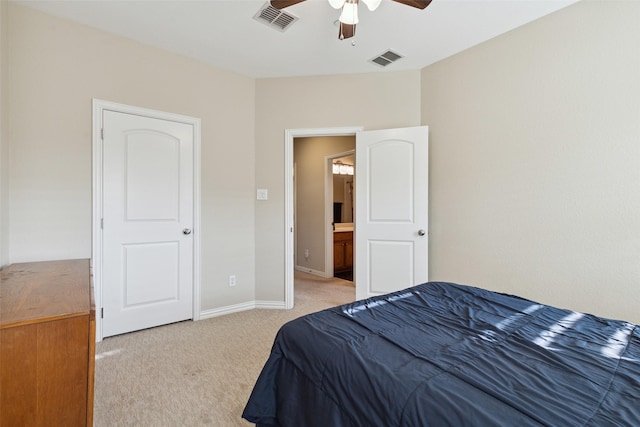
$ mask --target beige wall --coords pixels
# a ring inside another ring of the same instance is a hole
[[[600,2],[583,1],[420,71],[296,78],[253,80],[0,0],[1,81],[0,124],[0,263],[90,256],[91,206],[91,98],[97,98],[202,118],[202,301],[204,310],[253,300],[284,301],[284,129],[356,126],[372,129],[424,125],[430,126],[430,279],[456,281],[522,295],[548,303],[639,322],[637,303],[640,299],[640,190],[640,45],[640,2]],[[268,201],[255,202],[255,187],[269,189]],[[229,273],[238,275],[238,286],[230,289],[225,283]]]
[[[8,110],[7,105],[7,88],[6,84],[7,76],[6,68],[7,46],[7,29],[8,25],[7,16],[7,10],[8,4],[6,0],[0,0],[0,268],[7,264],[9,256],[8,249],[8,196],[9,192],[8,179],[8,125],[7,114]]]
[[[325,184],[326,156],[345,152],[355,149],[355,136],[338,136],[334,137],[307,137],[294,139],[294,162],[296,166],[296,221],[295,225],[296,233],[296,267],[304,270],[309,269],[326,274],[325,267],[325,224],[332,222],[330,217],[325,223]],[[305,248],[309,250],[309,259],[304,257]]]
[[[92,97],[100,99],[196,117],[202,119],[202,212],[202,306],[204,310],[253,300],[255,287],[254,259],[254,118],[255,80],[217,69],[189,59],[9,3],[8,12],[8,66],[2,69],[9,72],[10,170],[10,262],[33,261],[66,258],[86,258],[91,256],[91,150]],[[229,274],[237,274],[237,287],[229,288],[226,281]]]
[[[430,279],[455,281],[528,297],[550,304],[640,323],[640,89],[640,2],[629,1],[607,2],[584,1],[422,70],[422,123],[430,126]]]
[[[367,130],[420,125],[420,71],[410,71],[331,76],[272,79],[259,79],[256,84],[256,187],[269,189],[269,200],[256,205],[256,299],[268,301],[284,301],[284,253],[284,133],[285,129],[315,128],[349,126],[362,126]]]

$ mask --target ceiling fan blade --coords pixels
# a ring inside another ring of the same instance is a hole
[[[425,9],[430,4],[432,0],[392,0],[399,3],[414,7],[420,9]]]
[[[271,6],[278,10],[294,5],[303,1],[305,0],[271,0],[270,2]]]
[[[346,24],[340,22],[339,31],[339,39],[341,40],[349,38],[354,37],[355,33],[355,29],[356,25]]]

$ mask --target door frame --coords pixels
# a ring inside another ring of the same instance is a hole
[[[351,155],[355,158],[355,146],[354,149],[325,156],[325,242],[325,275],[329,278],[334,277],[334,258],[332,217],[333,219],[333,175],[332,168],[333,160]],[[355,217],[351,219],[355,227]],[[355,212],[355,199],[352,206]],[[353,184],[355,188],[355,179]]]
[[[365,129],[361,126],[352,126],[350,127],[319,128],[285,129],[285,157],[284,161],[285,165],[285,225],[284,229],[285,247],[285,309],[292,309],[294,306],[294,271],[295,267],[294,254],[294,191],[293,184],[294,162],[293,156],[294,144],[294,139],[300,137],[343,136],[351,136]]]
[[[93,98],[92,134],[92,253],[91,262],[96,312],[96,341],[100,342],[103,338],[101,313],[103,285],[102,281],[103,263],[103,240],[101,224],[103,209],[103,165],[102,132],[103,111],[110,111],[188,124],[193,126],[193,152],[194,156],[193,171],[194,192],[193,197],[193,273],[193,294],[192,315],[193,321],[200,320],[201,281],[200,276],[201,255],[200,250],[200,174],[201,120],[197,118],[154,110],[106,101]]]

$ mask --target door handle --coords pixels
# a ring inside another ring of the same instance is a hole
[[[188,228],[184,228],[186,229],[182,229],[184,230],[182,231],[184,235],[188,235],[191,234],[192,230]]]
[[[426,233],[424,229],[420,229],[419,231],[418,229],[418,235],[420,236],[424,236]]]

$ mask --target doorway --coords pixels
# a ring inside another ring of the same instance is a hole
[[[357,267],[354,275],[357,300],[428,281],[428,126],[407,127],[364,132],[361,128],[349,128],[285,130],[285,308],[292,308],[294,300],[293,278],[294,266],[293,143],[294,137],[305,136],[357,135],[356,146],[358,174],[357,178],[356,219],[358,226],[355,248],[365,249],[356,251]]]
[[[294,250],[295,270],[327,278],[334,276],[334,236],[338,235],[342,237],[353,233],[353,163],[355,147],[355,135],[350,135],[338,136],[302,137],[294,139],[294,166],[295,170],[294,181],[294,211]],[[337,270],[343,274],[348,267],[341,262]],[[340,170],[334,174],[333,166],[341,165]],[[348,245],[351,255],[353,245],[349,241]],[[353,265],[352,256],[348,264]]]
[[[329,211],[325,216],[331,218],[331,226],[330,233],[326,240],[332,242],[327,249],[327,264],[327,270],[332,276],[353,282],[354,261],[355,197],[355,143],[354,148],[348,152],[335,154],[327,157],[327,172],[326,176],[327,190],[325,204]]]
[[[294,195],[294,139],[308,137],[354,136],[358,132],[364,129],[361,127],[342,127],[338,128],[300,129],[289,129],[285,130],[285,238],[285,308],[293,308],[294,302],[294,284],[295,256],[296,246],[294,245],[295,231],[294,212],[295,214]],[[298,175],[296,178],[296,186],[300,185],[300,168],[296,168]],[[332,239],[325,237],[325,249],[328,244],[332,243]],[[325,221],[329,229],[331,228],[331,221]],[[312,249],[302,247],[302,255],[304,258],[304,249]],[[325,266],[326,264],[326,249],[325,251]],[[311,250],[308,257],[311,258]],[[328,271],[325,267],[323,271]],[[324,207],[323,211],[328,208]]]

